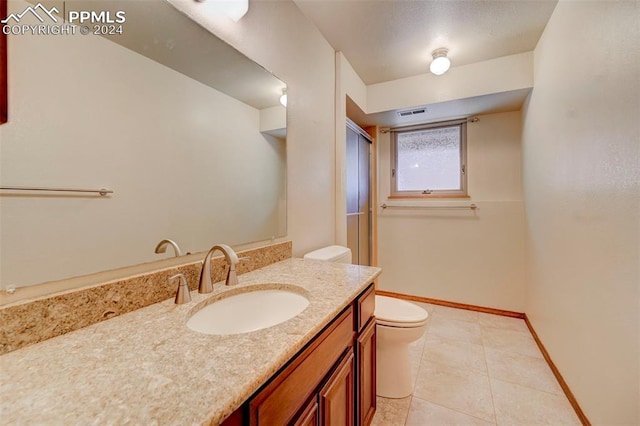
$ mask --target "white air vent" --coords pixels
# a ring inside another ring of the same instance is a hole
[[[424,114],[427,112],[427,108],[419,108],[417,109],[401,111],[398,111],[397,114],[400,117],[408,117],[417,115]]]

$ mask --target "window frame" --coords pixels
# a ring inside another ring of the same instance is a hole
[[[389,198],[443,198],[447,197],[456,198],[469,198],[467,190],[467,177],[468,173],[467,160],[467,119],[461,120],[453,120],[391,129],[390,148],[391,153],[390,170],[391,181],[390,194]],[[398,170],[397,139],[399,134],[407,133],[425,130],[443,128],[449,128],[452,127],[460,127],[460,165],[459,169],[461,189],[457,190],[433,190],[426,188],[423,190],[403,191],[399,191],[397,187],[397,168]]]

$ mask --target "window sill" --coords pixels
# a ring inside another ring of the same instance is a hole
[[[419,195],[391,195],[386,198],[391,199],[448,199],[470,199],[471,197],[470,195],[452,194],[421,194]]]

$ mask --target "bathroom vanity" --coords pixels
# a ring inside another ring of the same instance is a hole
[[[376,354],[374,309],[375,305],[374,287],[372,283],[317,336],[251,398],[222,424],[226,426],[247,424],[256,425],[366,425],[370,424],[375,412],[375,358]]]
[[[375,410],[375,337],[373,281],[380,273],[380,268],[296,259],[289,259],[239,276],[239,285],[230,287],[215,283],[213,293],[204,295],[192,291],[192,303],[177,305],[167,300],[55,338],[0,356],[0,410],[5,423],[41,423],[227,424],[368,424]],[[278,325],[253,332],[223,336],[198,333],[186,327],[187,319],[213,299],[220,299],[229,294],[268,288],[294,289],[309,300],[309,306],[297,316]]]

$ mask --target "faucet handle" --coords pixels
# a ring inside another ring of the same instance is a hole
[[[230,263],[229,268],[225,282],[226,285],[229,286],[237,285],[238,283],[237,273],[235,269],[235,263]],[[238,263],[250,259],[250,257],[246,256],[247,257],[243,257],[237,258]]]
[[[191,297],[186,278],[183,273],[179,273],[169,278],[169,282],[173,284],[176,280],[180,280],[174,301],[175,304],[183,304],[187,303],[191,301]]]
[[[227,276],[225,281],[225,285],[230,286],[237,285],[238,281],[237,274],[235,270],[234,265],[231,265],[228,271]]]

